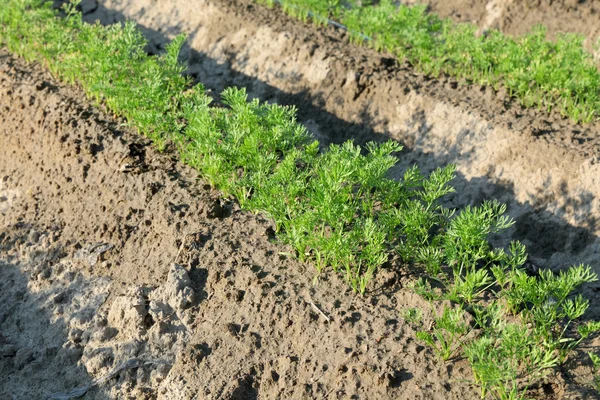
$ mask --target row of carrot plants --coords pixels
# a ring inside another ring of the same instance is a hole
[[[411,63],[417,70],[434,77],[446,74],[467,82],[490,86],[497,90],[503,86],[525,106],[547,111],[556,110],[576,122],[591,122],[600,119],[600,72],[592,54],[586,51],[583,46],[584,37],[574,33],[560,34],[555,42],[547,39],[545,26],[536,26],[527,35],[512,37],[494,29],[487,30],[484,34],[478,35],[478,27],[468,23],[457,23],[448,18],[443,19],[427,11],[427,5],[408,6],[392,0],[371,1],[357,0],[256,0],[270,6],[278,4],[290,15],[305,21],[311,19],[319,26],[335,20],[345,25],[353,42],[367,45],[379,51],[385,51]],[[600,50],[600,38],[595,46]]]
[[[444,362],[460,356],[469,360],[475,384],[481,387],[482,398],[519,399],[526,397],[527,388],[551,369],[564,363],[573,349],[600,329],[600,323],[580,321],[590,302],[575,292],[581,285],[598,279],[588,266],[578,265],[557,274],[544,270],[537,276],[530,276],[521,268],[527,257],[525,247],[515,240],[507,249],[492,248],[487,237],[508,227],[514,222],[505,215],[505,207],[494,200],[456,212],[441,205],[440,200],[454,190],[450,184],[455,172],[451,165],[424,176],[415,165],[407,170],[401,180],[388,179],[387,172],[396,162],[401,145],[391,141],[361,148],[349,142],[323,149],[295,119],[295,109],[248,99],[244,89],[228,88],[221,95],[221,104],[215,106],[200,84],[193,86],[177,56],[185,38],[177,37],[161,56],[148,56],[144,50],[146,41],[133,23],[109,26],[83,23],[74,2],[59,12],[49,2],[39,0],[7,0],[0,9],[0,45],[31,62],[40,62],[65,83],[80,85],[90,99],[126,119],[128,124],[153,140],[160,150],[173,143],[183,161],[196,168],[204,179],[228,196],[234,196],[243,208],[272,217],[280,241],[293,247],[298,257],[315,265],[317,277],[328,269],[344,275],[352,289],[365,295],[376,272],[396,252],[404,262],[422,267],[423,275],[416,281],[413,289],[433,303],[451,300],[429,330],[421,329],[418,335]]]

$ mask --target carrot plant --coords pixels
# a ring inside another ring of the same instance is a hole
[[[501,84],[525,106],[538,108],[548,112],[554,109],[576,122],[590,122],[600,119],[600,73],[592,55],[583,49],[583,36],[569,33],[559,35],[554,43],[546,38],[546,29],[542,26],[535,26],[530,33],[522,36],[508,36],[497,30],[490,30],[481,36],[476,35],[477,27],[471,24],[456,23],[427,12],[425,5],[406,6],[394,1],[364,2],[348,1],[343,3],[308,0],[279,0],[283,10],[293,17],[305,20],[310,16],[320,25],[330,17],[346,25],[351,40],[357,43],[364,43],[377,50],[394,54],[401,60],[406,60],[420,71],[436,77],[443,73],[474,83],[492,86],[497,90]],[[256,0],[273,6],[274,1]]]
[[[183,159],[200,170],[208,181],[229,195],[235,196],[242,207],[262,212],[272,217],[281,240],[292,245],[300,259],[313,261],[319,274],[326,267],[342,272],[353,289],[364,293],[376,269],[388,260],[391,249],[390,243],[403,228],[410,232],[414,198],[425,197],[425,203],[447,192],[446,183],[452,176],[452,168],[437,171],[427,180],[414,167],[407,173],[404,180],[396,181],[386,177],[387,172],[397,161],[392,153],[400,151],[401,146],[391,141],[378,145],[369,142],[363,155],[361,148],[349,142],[339,145],[331,145],[326,151],[320,152],[318,143],[310,138],[304,127],[296,123],[293,109],[275,105],[261,104],[256,100],[248,102],[245,90],[231,88],[222,92],[223,102],[228,108],[213,108],[208,101],[185,110],[185,118],[188,122],[185,132],[179,139]],[[442,174],[445,179],[435,179]]]
[[[433,348],[435,353],[444,361],[448,360],[459,351],[463,338],[468,334],[469,327],[464,319],[464,312],[461,308],[452,309],[444,306],[442,315],[435,318],[435,323],[432,334],[426,331],[418,331],[416,334],[418,339],[424,342]]]
[[[42,62],[54,75],[69,83],[80,85],[89,98],[126,119],[127,123],[153,140],[160,149],[172,142],[185,162],[196,168],[206,181],[237,199],[242,208],[267,214],[273,219],[280,240],[292,246],[299,258],[314,263],[318,276],[327,268],[344,275],[353,290],[365,294],[376,271],[396,252],[404,262],[423,267],[423,273],[413,288],[431,302],[442,300],[454,303],[435,318],[432,327],[417,334],[443,360],[462,356],[470,362],[475,382],[482,388],[482,395],[503,399],[523,399],[528,385],[556,365],[562,364],[573,349],[600,329],[600,322],[579,322],[590,303],[576,292],[581,285],[598,279],[588,266],[577,266],[557,274],[543,270],[538,276],[530,276],[521,268],[527,257],[524,245],[514,241],[506,250],[491,247],[489,237],[514,223],[504,215],[506,207],[492,200],[457,212],[442,206],[440,200],[454,190],[450,184],[455,172],[452,166],[436,170],[425,178],[416,166],[407,169],[401,180],[392,180],[387,176],[402,146],[392,141],[359,147],[350,142],[323,149],[295,119],[295,109],[249,100],[244,89],[230,88],[221,93],[221,104],[215,107],[200,85],[194,86],[182,74],[185,68],[177,59],[184,37],[174,40],[163,55],[149,56],[144,52],[145,40],[132,22],[108,27],[84,24],[73,3],[66,6],[62,17],[44,0],[6,0],[0,10],[0,44],[27,60]],[[406,10],[414,36],[422,35],[430,17],[416,9]],[[422,314],[410,310],[404,317],[416,324]],[[336,1],[327,6],[340,7]]]
[[[285,12],[291,16],[307,23],[310,18],[317,26],[323,26],[327,24],[329,18],[333,15],[338,15],[341,9],[342,3],[340,0],[307,0],[300,2],[294,2],[275,0],[259,0],[260,3],[265,4],[270,7],[272,7],[276,4],[280,5]]]
[[[521,268],[527,257],[525,246],[515,241],[506,249],[493,248],[489,243],[489,235],[511,226],[514,222],[504,215],[505,207],[492,200],[478,207],[469,207],[433,229],[422,233],[422,250],[413,253],[412,262],[423,267],[428,276],[418,278],[413,289],[432,303],[443,300],[455,303],[452,309],[444,304],[442,316],[436,317],[430,331],[420,331],[417,337],[432,348],[443,361],[455,356],[465,358],[470,362],[475,383],[481,387],[482,395],[504,400],[525,399],[530,385],[540,379],[552,368],[564,363],[572,351],[600,329],[600,323],[592,321],[584,323],[578,322],[589,307],[589,301],[576,291],[584,284],[597,281],[598,277],[589,266],[579,265],[557,273],[542,269],[536,277],[530,275]],[[444,209],[440,206],[429,220],[446,220]],[[465,319],[472,321],[467,329],[464,324]]]
[[[106,105],[113,113],[126,117],[127,123],[152,139],[161,149],[169,141],[176,144],[184,161],[198,169],[206,180],[229,196],[235,196],[243,208],[265,213],[273,218],[281,240],[292,245],[300,259],[313,261],[319,273],[327,267],[343,273],[353,290],[364,293],[377,268],[386,262],[398,235],[411,242],[414,224],[412,211],[425,207],[450,190],[447,185],[454,171],[450,167],[432,174],[431,179],[422,176],[416,167],[410,169],[403,180],[398,181],[387,178],[387,172],[396,162],[395,154],[402,147],[393,141],[378,145],[371,143],[363,149],[349,142],[320,151],[318,144],[295,119],[295,109],[248,100],[244,89],[229,88],[222,93],[222,107],[214,107],[201,86],[191,86],[189,80],[181,75],[185,67],[176,60],[184,37],[179,37],[169,45],[164,55],[148,56],[144,51],[145,41],[133,23],[109,26],[83,24],[74,2],[65,7],[65,16],[60,19],[50,3],[39,0],[9,0],[0,11],[0,40],[12,51],[28,59],[41,61],[57,76],[70,83],[79,83],[91,99]]]

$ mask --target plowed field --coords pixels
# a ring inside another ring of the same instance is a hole
[[[341,276],[326,272],[315,286],[313,267],[292,257],[293,250],[277,242],[272,220],[245,211],[198,178],[198,173],[180,162],[176,151],[156,152],[150,142],[89,101],[79,88],[61,84],[39,65],[30,65],[1,50],[0,55],[0,399],[259,399],[479,399],[467,361],[442,362],[414,336],[417,328],[400,316],[403,310],[430,306],[408,287],[415,273],[396,259],[378,271],[365,297],[353,293]],[[148,53],[160,53],[174,36],[183,32],[189,37],[181,55],[190,75],[217,96],[227,86],[245,87],[251,98],[298,107],[298,119],[324,145],[352,140],[357,144],[395,139],[405,146],[391,175],[399,178],[412,163],[427,172],[452,163],[457,165],[456,192],[446,198],[446,205],[460,208],[494,198],[504,203],[517,224],[491,241],[499,247],[516,238],[528,246],[530,269],[559,269],[584,262],[600,273],[600,123],[576,124],[558,114],[523,107],[504,91],[461,83],[450,77],[430,78],[388,55],[350,44],[346,33],[332,27],[319,28],[288,18],[279,8],[269,9],[249,0],[110,0],[84,3],[84,20],[110,24],[132,18],[149,40]],[[476,23],[481,29],[495,28],[518,35],[535,23],[545,23],[551,37],[562,31],[580,32],[591,40],[600,34],[600,4],[595,1],[429,1],[431,10],[443,16]],[[556,370],[528,394],[537,399],[597,399],[590,387],[591,369],[583,348],[564,370]],[[582,288],[592,304],[584,318],[600,319],[600,284],[594,283]],[[430,314],[422,324],[432,325]]]

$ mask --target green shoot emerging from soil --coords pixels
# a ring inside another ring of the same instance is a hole
[[[592,352],[588,352],[588,354],[592,363],[592,370],[593,376],[592,381],[591,383],[594,389],[598,392],[600,392],[600,356],[597,354]]]
[[[243,208],[267,214],[274,220],[279,239],[292,246],[300,259],[313,261],[318,275],[327,268],[343,274],[354,291],[365,293],[375,272],[396,251],[404,262],[423,267],[424,274],[413,287],[433,304],[444,299],[442,312],[436,314],[430,329],[419,331],[418,338],[429,345],[443,361],[462,356],[471,363],[475,383],[481,387],[482,395],[503,399],[523,399],[528,386],[551,368],[564,362],[571,351],[600,328],[600,323],[578,321],[590,304],[575,291],[583,284],[598,279],[588,266],[578,266],[557,274],[547,271],[531,277],[521,268],[526,259],[526,248],[515,241],[506,250],[492,248],[487,237],[513,224],[504,214],[506,208],[493,200],[457,213],[440,205],[439,199],[452,191],[453,166],[437,170],[425,178],[415,166],[407,170],[401,180],[388,179],[387,172],[396,162],[395,154],[402,148],[397,143],[369,144],[363,149],[350,142],[322,149],[295,119],[295,109],[249,101],[244,89],[228,88],[222,94],[222,104],[214,106],[202,88],[181,75],[185,67],[176,60],[184,38],[175,39],[164,55],[152,57],[144,52],[145,41],[133,23],[108,27],[84,24],[72,3],[60,18],[49,2],[38,0],[7,0],[0,9],[0,44],[28,60],[43,62],[53,74],[70,83],[81,85],[89,97],[120,116],[162,148],[173,143],[184,161],[198,169],[204,178],[227,195],[235,196]],[[408,310],[403,316],[411,325],[420,323],[423,310]],[[331,2],[327,12],[341,12],[337,2]],[[417,36],[420,24],[411,27]],[[380,7],[391,7],[390,3],[382,2]]]
[[[541,26],[535,27],[529,34],[518,37],[507,36],[496,30],[490,30],[481,35],[476,35],[477,27],[470,24],[456,23],[426,12],[427,5],[406,6],[390,0],[358,2],[352,1],[281,0],[277,2],[291,16],[305,21],[310,16],[317,25],[324,25],[329,17],[346,25],[352,41],[367,44],[377,50],[390,53],[402,60],[406,60],[422,72],[436,77],[443,73],[470,82],[482,85],[489,85],[498,90],[501,85],[505,87],[511,96],[516,96],[523,105],[548,111],[555,109],[576,122],[590,122],[600,118],[600,72],[595,64],[592,54],[585,51],[582,44],[584,38],[575,34],[561,34],[554,43],[546,39],[546,29]],[[271,0],[257,0],[272,6],[275,2]]]

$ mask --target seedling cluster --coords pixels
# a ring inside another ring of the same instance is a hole
[[[89,97],[123,118],[161,147],[173,142],[185,162],[198,169],[206,181],[238,200],[243,208],[271,216],[280,240],[292,246],[299,258],[315,264],[317,276],[329,268],[344,275],[353,290],[365,294],[377,269],[387,262],[390,256],[397,253],[404,262],[422,267],[423,275],[414,283],[414,290],[431,302],[433,308],[444,304],[430,329],[421,329],[417,337],[432,348],[442,361],[463,357],[470,362],[475,383],[481,387],[482,395],[503,399],[523,399],[529,385],[552,368],[563,363],[571,351],[600,328],[600,323],[578,321],[590,304],[576,291],[581,285],[598,279],[588,266],[577,266],[556,274],[546,270],[533,277],[521,268],[527,257],[525,246],[515,241],[505,250],[491,247],[488,236],[514,224],[505,214],[505,207],[494,200],[456,212],[441,205],[440,199],[454,190],[449,184],[455,175],[452,165],[424,177],[416,166],[408,169],[399,181],[386,177],[402,147],[393,141],[359,147],[350,142],[323,149],[295,119],[295,109],[248,100],[244,89],[228,88],[221,95],[221,104],[215,106],[200,85],[192,86],[177,58],[184,38],[178,36],[161,56],[147,56],[144,50],[145,41],[133,23],[108,27],[84,24],[73,3],[67,6],[60,17],[48,2],[33,0],[7,0],[0,10],[0,44],[28,60],[43,62],[55,75],[72,84],[80,84]],[[413,38],[437,25],[403,16],[413,23]],[[406,310],[402,316],[412,324],[419,325],[423,310]],[[436,37],[423,34],[423,48],[438,46]],[[383,8],[343,11],[349,17],[357,13],[380,12]],[[401,8],[406,15],[417,12],[421,19],[432,18],[415,9]],[[446,22],[439,22],[436,32],[452,31]],[[389,2],[382,1],[379,7],[392,7]],[[414,48],[403,47],[408,55]]]

